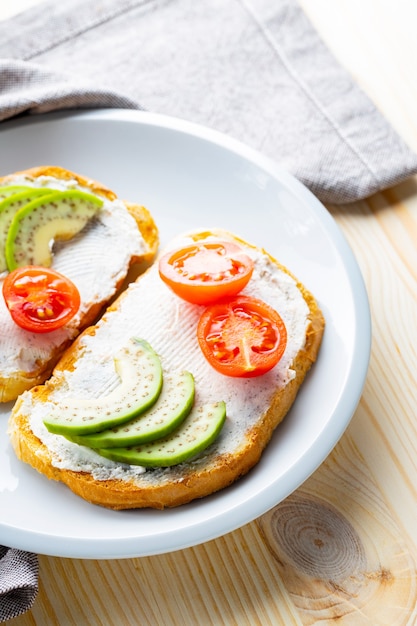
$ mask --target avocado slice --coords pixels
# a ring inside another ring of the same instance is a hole
[[[96,449],[97,453],[113,461],[146,467],[166,467],[178,464],[189,460],[197,454],[207,448],[218,437],[226,418],[226,406],[223,400],[192,409],[189,415],[177,429],[169,435],[156,441],[137,446],[120,448],[102,448]]]
[[[33,189],[34,188],[29,186],[23,185],[6,185],[4,186],[0,186],[0,200],[4,199],[16,193],[18,193],[22,191]]]
[[[26,265],[38,265],[49,267],[52,262],[51,242],[58,239],[64,240],[71,238],[83,229],[87,223],[103,207],[103,200],[94,195],[78,190],[66,190],[64,191],[56,191],[52,194],[33,200],[18,210],[13,219],[8,232],[5,249],[6,262],[9,270]]]
[[[175,429],[187,416],[191,410],[194,399],[194,379],[191,373],[184,371],[171,376],[164,376],[162,391],[156,403],[147,410],[131,420],[113,428],[107,429],[97,433],[72,437],[67,437],[73,442],[93,448],[114,447],[122,447],[136,445],[157,439],[167,435]]]
[[[104,397],[96,398],[71,397],[51,406],[51,409],[44,421],[46,428],[52,433],[71,436],[97,432],[128,421],[137,415],[143,412],[155,403],[159,396],[162,388],[162,367],[158,356],[147,342],[139,339],[132,339],[129,345],[125,347],[114,357],[115,369],[121,380],[120,384],[111,392]]]
[[[14,187],[3,188],[0,192],[0,198],[3,191],[7,190],[8,192],[0,202],[0,272],[7,271],[7,266],[5,252],[6,242],[10,226],[17,211],[36,198],[43,197],[55,191],[47,188],[23,187]]]

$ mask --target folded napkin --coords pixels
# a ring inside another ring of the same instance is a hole
[[[324,202],[343,203],[358,200],[397,183],[417,172],[417,156],[413,153],[324,45],[295,0],[112,0],[51,0],[0,23],[0,121],[17,115],[38,114],[56,109],[90,107],[144,108],[206,125],[229,135],[263,152],[294,174]],[[0,622],[30,608],[37,591],[37,557],[23,551],[0,547]]]
[[[59,0],[51,0],[0,24],[0,57],[4,58],[0,75],[0,119],[26,110],[37,113],[58,108],[96,106],[139,107],[197,122],[224,132],[263,152],[299,178],[324,202],[343,203],[358,200],[397,183],[417,172],[417,158],[368,98],[330,53],[295,0],[118,0]]]
[[[124,96],[105,88],[96,87],[77,77],[54,72],[32,63],[6,59],[0,59],[0,121],[7,119],[25,112],[40,113],[60,109],[67,109],[85,107],[140,108],[137,103]]]
[[[36,555],[20,550],[11,549],[0,546],[0,622],[11,619],[23,613],[29,609],[33,603],[37,594],[38,586],[38,560]]]

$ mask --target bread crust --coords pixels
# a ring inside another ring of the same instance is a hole
[[[35,367],[29,372],[20,370],[15,372],[11,375],[3,376],[0,371],[0,402],[8,402],[17,398],[19,394],[46,380],[51,374],[60,357],[71,344],[73,338],[51,349],[48,360],[38,360]],[[79,185],[98,195],[106,198],[111,201],[117,198],[115,193],[100,183],[76,173],[57,166],[40,166],[12,173],[0,179],[0,185],[12,184],[17,176],[27,176],[33,178],[45,176],[63,180],[76,180]],[[143,255],[131,258],[130,265],[150,262],[156,254],[159,242],[158,229],[149,211],[144,207],[134,203],[124,201],[125,206],[134,219],[146,245],[146,250]],[[95,322],[109,303],[109,301],[92,303],[80,321],[78,332],[82,331]],[[119,280],[115,284],[116,293],[120,290],[123,280]]]
[[[283,386],[276,390],[268,408],[245,433],[238,447],[229,453],[215,454],[209,453],[196,463],[187,463],[159,472],[148,471],[133,481],[117,480],[95,480],[91,474],[53,467],[50,451],[31,431],[28,417],[23,408],[23,399],[18,399],[9,422],[10,439],[18,457],[51,479],[63,482],[75,493],[91,503],[114,509],[151,508],[162,509],[181,505],[216,492],[228,486],[244,475],[257,464],[275,429],[289,411],[308,371],[317,358],[324,330],[325,322],[321,311],[314,297],[301,283],[296,283],[309,309],[308,321],[304,346],[297,354],[291,366],[296,375]],[[72,369],[80,351],[79,338],[65,354],[58,365],[57,370]],[[31,391],[38,402],[46,401],[51,390],[48,383]],[[116,311],[126,294],[122,294],[110,309]],[[281,270],[294,277],[286,268],[268,255]],[[85,333],[94,334],[94,327],[90,327]],[[196,239],[206,236],[207,232],[196,235]],[[246,246],[255,247],[235,238]]]

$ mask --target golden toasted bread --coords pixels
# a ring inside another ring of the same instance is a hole
[[[62,329],[43,335],[29,332],[18,327],[11,318],[4,301],[0,297],[0,402],[12,401],[22,392],[46,380],[63,352],[82,330],[93,323],[118,291],[129,269],[133,264],[152,260],[158,247],[158,230],[148,209],[133,203],[120,201],[114,192],[97,182],[59,167],[45,166],[22,171],[0,178],[0,199],[2,187],[18,185],[33,187],[47,187],[53,189],[80,189],[96,195],[104,201],[103,209],[81,233],[68,241],[55,246],[52,267],[70,278],[80,290],[81,306],[77,315]],[[4,272],[0,279],[2,285],[5,276]]]
[[[286,325],[288,337],[286,350],[280,361],[271,371],[258,377],[241,379],[231,378],[215,371],[202,355],[197,342],[195,329],[203,307],[185,302],[172,293],[159,277],[157,263],[136,280],[111,306],[97,324],[84,331],[62,357],[49,381],[25,393],[18,400],[9,420],[9,434],[17,456],[50,479],[63,482],[74,492],[89,502],[114,509],[174,507],[208,495],[226,487],[247,473],[259,460],[275,429],[290,409],[308,371],[317,358],[324,329],[323,316],[313,296],[288,270],[265,252],[224,231],[214,230],[209,232],[188,234],[182,241],[186,243],[211,237],[238,241],[254,260],[254,270],[251,280],[242,293],[262,299],[278,311]],[[92,450],[71,442],[61,435],[51,434],[43,424],[51,403],[58,405],[69,396],[96,396],[115,387],[115,379],[111,356],[133,336],[140,337],[149,342],[160,357],[164,373],[186,369],[193,374],[195,381],[195,404],[223,400],[226,404],[227,417],[220,435],[207,449],[190,460],[171,467],[145,468],[109,461]]]

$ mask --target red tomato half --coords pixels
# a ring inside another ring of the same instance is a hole
[[[178,296],[187,301],[196,304],[209,304],[227,296],[233,296],[240,292],[249,281],[253,271],[253,261],[238,244],[225,241],[201,241],[186,247],[166,253],[159,261],[159,272],[162,279]]]
[[[235,377],[253,377],[261,375],[273,368],[279,361],[284,353],[287,341],[287,334],[285,324],[277,312],[267,304],[257,299],[244,296],[238,296],[209,306],[202,315],[199,321],[197,332],[198,341],[204,355],[211,365],[219,372],[225,375]]]
[[[45,333],[58,329],[67,323],[78,311],[80,304],[80,297],[77,287],[67,278],[61,274],[49,268],[34,266],[28,266],[15,269],[6,276],[3,285],[3,294],[6,304],[15,323],[25,330],[38,333]]]

